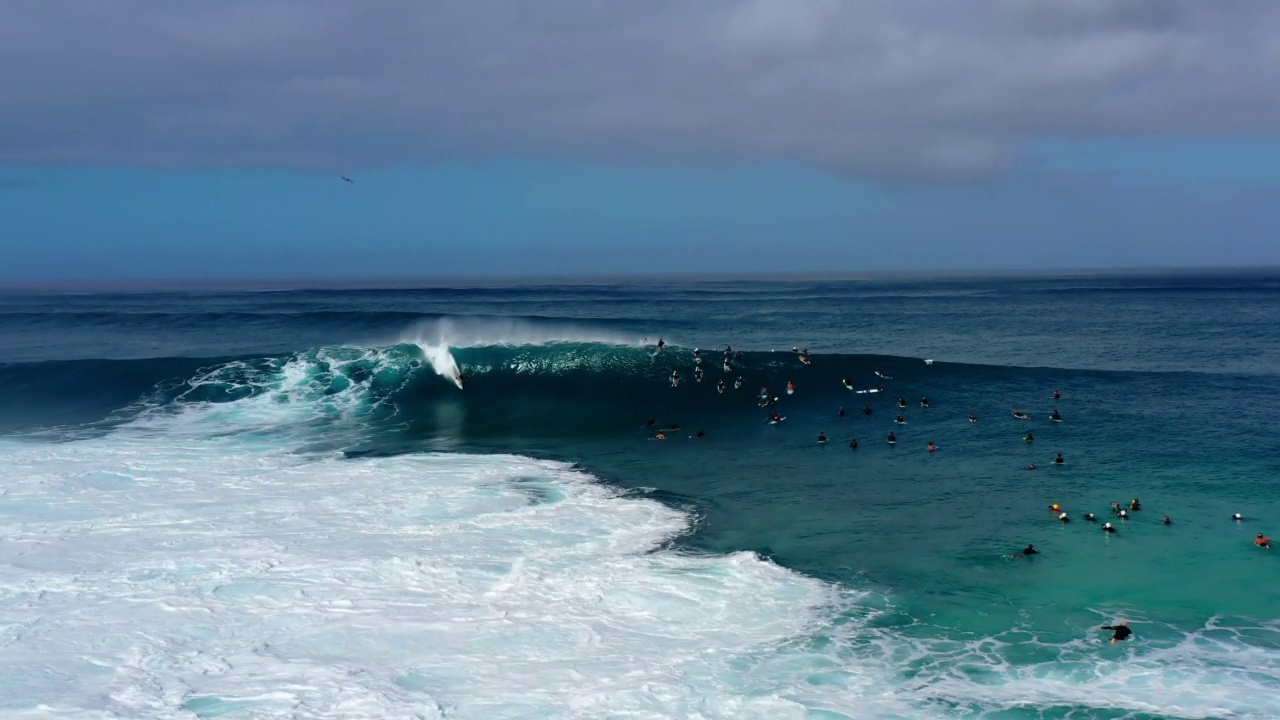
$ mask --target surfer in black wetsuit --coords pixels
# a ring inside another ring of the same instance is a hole
[[[850,440],[849,446],[851,450],[858,450],[858,439],[854,438]]]
[[[895,420],[895,423],[900,424],[906,424],[906,421],[903,415],[898,415]]]
[[[897,440],[895,434],[891,431],[887,437],[887,442],[892,445],[896,444]]]
[[[820,444],[826,444],[828,441],[827,436],[826,438],[825,433],[820,431],[817,441]]]
[[[920,401],[920,406],[923,408],[930,408],[930,403],[928,397],[922,397]]]
[[[460,373],[458,376],[458,383],[460,388],[464,388],[470,379],[468,374],[464,373]]]
[[[838,411],[838,417],[842,418],[846,417],[847,413],[845,409],[846,408],[840,407]]]
[[[906,407],[906,403],[904,398],[900,397],[898,400],[898,407],[900,408],[904,408]]]
[[[853,386],[852,382],[850,378],[847,376],[843,378],[842,383],[845,388],[852,390]]]
[[[871,416],[873,413],[873,409],[869,404],[863,408],[863,412],[864,416]]]
[[[741,388],[744,382],[743,378],[739,376],[735,381],[734,386],[735,390]]]
[[[1055,389],[1053,393],[1053,398],[1054,400],[1058,400],[1062,397],[1059,391]]]
[[[725,384],[723,380],[719,380],[716,386],[717,392],[723,394],[725,388]]]
[[[695,381],[701,383],[703,379],[703,372],[701,366],[696,366],[694,371]]]
[[[1096,522],[1096,516],[1092,513],[1086,513],[1083,518],[1088,522]]]
[[[658,341],[656,346],[658,351],[661,352],[665,348],[665,344],[664,340],[660,338]]]
[[[656,426],[656,422],[654,418],[649,418],[647,422],[647,427],[652,428]]]
[[[1101,626],[1101,630],[1113,630],[1113,635],[1110,640],[1112,644],[1128,639],[1133,633],[1127,624],[1127,621],[1123,621],[1116,625],[1106,626]]]
[[[1062,421],[1062,417],[1057,409],[1054,409],[1051,414],[1050,419],[1054,421]]]
[[[968,416],[968,420],[971,424],[976,423],[978,419],[976,415],[974,413],[970,413]]]
[[[1039,551],[1035,548],[1033,544],[1028,544],[1022,551],[1022,556],[1030,556],[1035,554],[1039,554]]]
[[[1029,442],[1034,442],[1034,437],[1032,433],[1028,432],[1024,437],[1024,441]]]
[[[678,387],[679,382],[680,378],[678,371],[673,370],[671,377],[671,387]]]
[[[695,438],[703,438],[706,436],[705,435],[704,431],[700,429],[696,432]]]

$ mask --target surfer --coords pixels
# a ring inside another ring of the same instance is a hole
[[[1035,470],[1038,468],[1037,467],[1035,463],[1031,463],[1026,466],[1027,471],[1028,470]]]
[[[1031,419],[1029,415],[1017,409],[1014,409],[1012,414],[1014,418],[1022,420],[1029,420]]]
[[[658,352],[662,352],[664,349],[666,344],[662,338],[660,338],[657,343],[656,347]]]
[[[864,416],[871,416],[873,413],[873,409],[869,404],[863,408],[863,412]]]
[[[898,407],[901,408],[905,408],[907,405],[904,398],[900,397],[898,400]]]
[[[722,367],[722,371],[725,373],[729,373],[732,372],[731,361],[727,356],[724,360]]]
[[[725,390],[725,384],[723,380],[718,380],[716,387],[718,393],[723,394]]]
[[[1056,388],[1053,392],[1053,398],[1054,400],[1058,400],[1062,397],[1060,393]]]
[[[774,424],[780,423],[784,418],[778,412],[774,411],[770,417],[770,422]]]
[[[701,365],[702,359],[700,349],[695,348],[693,352],[695,365]]]
[[[877,370],[873,372],[875,376],[881,379],[888,380],[892,380],[893,378],[884,374]]]
[[[700,439],[705,437],[705,434],[703,430],[699,429],[695,435],[694,437]]]
[[[794,383],[788,380],[786,387],[786,391],[789,395],[794,393],[795,389]]]
[[[658,440],[665,440],[667,436],[666,435],[665,431],[659,431],[654,437],[653,439]]]
[[[846,408],[840,407],[838,410],[838,417],[842,418],[846,417],[847,413],[845,409]]]
[[[968,421],[972,424],[976,424],[978,420],[977,416],[973,413],[969,413],[968,417]]]
[[[901,415],[898,415],[895,420],[896,424],[902,425],[906,424],[905,416]]]
[[[1232,520],[1233,520],[1238,522],[1243,521],[1243,517],[1241,513],[1236,513],[1232,515]]]
[[[850,378],[846,376],[842,381],[843,386],[848,390],[853,390],[853,384]]]
[[[701,366],[696,366],[694,372],[695,382],[701,383],[703,379],[703,372]]]
[[[654,418],[650,417],[647,421],[647,427],[652,428],[656,426],[656,422]]]
[[[1271,538],[1265,537],[1263,533],[1258,533],[1253,543],[1258,547],[1265,549],[1271,549]]]
[[[817,443],[822,444],[826,444],[828,441],[827,436],[826,438],[825,433],[820,431],[818,435]]]
[[[1139,498],[1133,498],[1130,503],[1129,509],[1135,511],[1141,510],[1141,504]]]
[[[1121,508],[1117,513],[1117,517],[1122,520],[1128,520],[1128,510]]]
[[[930,402],[927,397],[922,397],[920,401],[920,407],[925,408],[930,408]]]
[[[1032,433],[1028,432],[1023,439],[1024,441],[1029,443],[1034,442],[1034,437]]]
[[[1063,455],[1061,453],[1057,453],[1053,463],[1060,465],[1064,464],[1065,462]]]
[[[1165,515],[1163,518],[1163,524],[1166,525],[1172,525],[1173,523],[1170,517],[1171,516]]]
[[[858,442],[857,438],[853,438],[850,440],[849,447],[852,450],[858,450]]]
[[[811,364],[811,362],[808,355],[804,354],[799,355],[799,359],[802,364],[809,365]]]
[[[1055,408],[1052,412],[1050,418],[1053,421],[1057,422],[1061,422],[1062,418],[1058,410]]]
[[[734,385],[734,389],[736,390],[741,388],[744,382],[743,378],[740,376],[736,378]]]
[[[1062,523],[1069,523],[1070,521],[1069,516],[1064,511],[1058,515],[1058,520]]]
[[[1104,630],[1112,630],[1114,634],[1109,641],[1113,644],[1127,639],[1133,634],[1126,621],[1123,621],[1116,625],[1106,626],[1100,626]]]
[[[469,380],[469,375],[466,373],[460,373],[457,377],[458,384],[460,389],[464,388]]]
[[[927,446],[928,453],[929,452],[934,452],[937,450],[937,446],[933,442],[929,442]]]
[[[887,440],[888,444],[892,445],[896,445],[897,440],[895,435],[892,431],[887,435]]]
[[[1092,522],[1090,523],[1096,522],[1096,516],[1092,513],[1086,513],[1083,518],[1088,522]]]
[[[671,377],[671,387],[675,388],[679,386],[680,376],[677,370],[673,370]]]
[[[1021,554],[1024,556],[1029,556],[1039,554],[1039,551],[1035,548],[1033,544],[1029,544],[1022,550]]]
[[[1114,526],[1109,522],[1105,522],[1102,527],[1103,531],[1107,533],[1112,534],[1116,533]]]

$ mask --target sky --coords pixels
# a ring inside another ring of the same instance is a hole
[[[117,0],[7,0],[0,15],[0,282],[116,279],[938,271],[1279,265],[1280,126],[1280,3],[1258,0],[1215,3],[1195,0],[665,0],[602,2],[598,0],[382,0],[376,3],[323,0]]]

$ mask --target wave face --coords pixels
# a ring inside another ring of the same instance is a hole
[[[85,298],[0,321],[3,343],[0,480],[0,716],[23,718],[491,718],[562,717],[1128,719],[1280,717],[1280,626],[1275,623],[1274,563],[1250,541],[1280,514],[1280,442],[1268,441],[1280,376],[1239,348],[1200,347],[1197,333],[1214,324],[1239,330],[1265,321],[1274,290],[1230,283],[1184,291],[1159,283],[1128,289],[1092,281],[1084,288],[986,284],[848,288],[815,284],[478,290]],[[1121,337],[1117,326],[1163,305],[1165,317],[1216,302],[1229,309],[1165,327],[1164,347],[1196,347],[1166,367],[1152,351],[1131,363],[1120,349],[1143,346],[1150,325]],[[1049,337],[1047,345],[1018,346],[1055,325],[1046,318],[1056,304],[1093,308],[1086,326],[1111,338]],[[1137,494],[1147,508],[1107,538],[1079,518]],[[702,349],[704,382],[695,382],[693,347],[709,338],[743,345],[744,356],[724,374],[719,346]],[[1135,626],[1136,640],[1111,647],[1097,627],[1123,617]],[[1075,341],[1110,348],[1094,362],[1057,362]],[[795,336],[823,337],[829,338],[806,366],[789,350]],[[765,385],[787,421],[772,427],[756,397]],[[669,349],[654,352],[655,330],[636,308],[662,320]],[[1061,501],[1077,520],[1062,526],[1044,509]],[[1030,562],[1007,557],[1030,541],[1043,551]],[[851,328],[861,323],[893,341],[870,342]],[[677,425],[668,442],[651,441],[655,427]],[[1276,341],[1264,333],[1242,341],[1255,350]],[[927,348],[983,345],[950,357]],[[857,299],[857,314],[838,314],[842,297]],[[1010,418],[1013,406],[1033,414],[1029,423]],[[486,317],[449,315],[460,304]],[[1058,406],[1066,422],[1044,420]]]

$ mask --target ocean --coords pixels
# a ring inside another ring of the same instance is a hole
[[[7,718],[822,718],[957,718],[1065,720],[1280,717],[1280,551],[1255,547],[1257,534],[1280,535],[1280,271],[1001,277],[444,283],[423,287],[119,288],[108,291],[0,291],[0,716]],[[1135,636],[1115,645],[1100,627],[1124,620]],[[1109,508],[1139,498],[1141,509],[1120,520]]]

